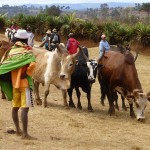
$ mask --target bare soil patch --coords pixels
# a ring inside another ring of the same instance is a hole
[[[61,92],[52,85],[50,88],[50,93],[48,97],[48,105],[47,109],[42,106],[35,106],[29,110],[29,133],[33,136],[37,138],[37,140],[21,140],[21,138],[13,134],[8,134],[7,131],[9,129],[15,129],[11,116],[11,103],[12,102],[0,99],[0,150],[16,150],[14,149],[22,150],[86,150],[149,150],[150,148],[149,144],[150,138],[150,105],[149,103],[146,109],[146,123],[140,123],[135,120],[132,120],[129,115],[129,108],[126,112],[121,109],[121,99],[119,98],[120,111],[116,110],[116,114],[113,116],[108,116],[108,102],[109,101],[105,100],[105,107],[101,106],[100,101],[100,93],[98,80],[92,87],[92,97],[91,101],[94,111],[92,114],[87,111],[87,103],[86,94],[82,92],[81,102],[82,104],[83,110],[73,109],[68,109],[64,108],[62,99]],[[140,54],[136,62],[137,69],[142,86],[145,92],[148,92],[150,89],[150,56],[146,56]],[[99,52],[98,47],[90,48],[89,49],[90,58],[97,57]],[[43,88],[41,85],[40,90],[41,97],[43,98]],[[73,98],[76,105],[77,99],[74,91]],[[5,38],[1,35],[0,39]]]

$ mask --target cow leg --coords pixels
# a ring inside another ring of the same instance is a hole
[[[103,82],[102,77],[99,71],[98,74],[98,79],[100,86],[101,96],[100,101],[103,106],[105,105],[104,102],[106,95],[106,88],[104,83]]]
[[[88,111],[93,112],[93,109],[91,105],[91,88],[87,93],[88,105]]]
[[[77,107],[80,109],[82,109],[82,106],[80,100],[81,92],[80,94],[79,88],[75,88],[77,97],[78,99]]]
[[[129,103],[130,109],[130,115],[132,119],[136,118],[133,108],[133,103]]]
[[[45,88],[44,99],[44,107],[47,107],[47,97],[49,94],[50,82],[48,82],[45,84]]]
[[[107,95],[109,103],[109,109],[108,113],[111,115],[113,115],[115,112],[114,104],[114,100],[112,94],[113,96],[113,92],[109,92],[108,94],[107,92]]]
[[[114,105],[117,110],[119,111],[118,99],[116,100],[115,101],[115,105]]]
[[[121,94],[122,104],[122,110],[123,108],[126,112],[127,110],[127,108],[125,104],[125,99]]]
[[[115,107],[118,111],[119,110],[118,99],[118,97],[117,92],[113,92],[113,98],[115,102]]]
[[[105,87],[101,87],[101,99],[100,97],[102,106],[105,106],[104,101],[106,96],[105,91]]]
[[[76,108],[76,107],[73,101],[72,96],[73,88],[71,88],[67,90],[69,97],[69,107],[71,107]]]
[[[40,99],[39,92],[39,84],[41,83],[34,81],[34,90],[35,100],[37,105],[42,105],[42,100]]]
[[[1,89],[2,99],[6,99],[6,97],[3,91]]]
[[[64,106],[67,107],[68,107],[67,98],[67,90],[61,90],[62,92],[62,94],[64,102]]]

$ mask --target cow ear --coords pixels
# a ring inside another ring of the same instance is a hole
[[[102,68],[104,66],[102,64],[98,64],[98,68]]]
[[[58,52],[62,53],[62,51],[60,47],[59,48],[59,44],[56,44],[57,50]]]
[[[76,61],[75,59],[75,63],[77,66],[79,61],[77,59]]]
[[[148,101],[150,101],[150,91],[149,93],[148,91],[147,96]]]
[[[57,52],[61,54],[65,54],[68,55],[68,52],[64,44],[62,43],[58,44],[56,44]]]
[[[129,103],[133,103],[133,100],[135,103],[135,97],[132,95],[127,95],[127,97],[126,97],[129,102]]]

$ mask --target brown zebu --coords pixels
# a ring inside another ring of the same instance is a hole
[[[122,93],[120,93],[120,92],[116,90],[113,95],[113,97],[115,101],[115,108],[119,110],[118,99],[118,93],[121,94],[122,103],[122,107],[126,112],[127,108],[125,104],[125,99],[127,95],[127,93],[126,89],[123,89],[122,87]],[[129,46],[129,44],[128,44],[124,46],[120,44],[116,45],[110,45],[110,47],[112,51],[116,51],[122,53],[122,54],[129,53],[131,53],[131,55],[133,54],[129,51],[131,51],[131,48]],[[102,79],[98,78],[99,79],[99,82],[101,86],[101,96],[100,100],[102,105],[104,106],[104,100],[106,96],[105,88],[106,90],[105,86],[102,81],[100,81]],[[138,54],[136,51],[136,54],[134,58],[135,62],[138,56]],[[129,109],[131,110],[134,108]]]
[[[66,106],[68,106],[66,98],[67,90],[70,86],[71,75],[74,69],[76,61],[76,58],[79,52],[79,50],[76,54],[70,55],[67,52],[67,50],[64,44],[62,43],[57,46],[57,47],[54,52],[50,52],[42,48],[33,48],[33,52],[36,58],[36,67],[33,74],[34,84],[35,88],[34,89],[36,103],[40,105],[42,104],[42,102],[39,95],[39,85],[40,83],[44,84],[45,91],[44,98],[44,107],[48,106],[47,105],[47,97],[49,93],[49,88],[51,83],[52,84],[56,86],[56,87],[62,91],[62,93],[65,107]]]
[[[106,52],[104,56],[100,62],[104,67],[100,69],[98,69],[98,76],[101,81],[101,78],[104,85],[105,83],[106,92],[109,103],[109,111],[110,115],[114,113],[115,111],[114,106],[114,102],[113,95],[115,90],[120,91],[122,94],[123,92],[122,88],[123,89],[127,90],[127,97],[133,98],[136,105],[137,113],[137,118],[138,120],[142,120],[145,119],[144,111],[147,104],[147,100],[150,93],[146,95],[143,91],[138,76],[134,61],[134,58],[132,54],[131,56],[131,53],[122,54],[118,52],[112,51],[111,50],[108,52]],[[130,107],[131,109],[130,114],[133,118],[134,117],[134,113],[132,109],[132,103],[130,103]]]

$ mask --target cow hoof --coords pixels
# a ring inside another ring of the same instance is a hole
[[[135,119],[136,118],[135,114],[132,114],[130,115],[132,119]]]
[[[109,112],[110,116],[114,115],[115,113],[115,109],[109,109],[108,114]]]
[[[88,112],[93,112],[93,109],[88,109]]]
[[[123,107],[121,108],[125,111],[127,111],[127,107]]]
[[[37,106],[38,105],[42,105],[42,101],[43,100],[39,99],[37,100],[36,101]]]
[[[115,110],[116,108],[119,112],[119,106],[115,106]]]
[[[47,103],[44,103],[44,108],[48,107],[47,106]]]
[[[74,103],[70,103],[69,101],[69,107],[76,108]]]
[[[101,101],[101,105],[104,106],[105,106],[104,102]]]
[[[81,104],[77,104],[77,108],[81,110],[82,110],[82,108]]]
[[[65,109],[69,110],[70,108],[67,106],[65,106]]]

